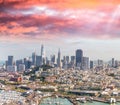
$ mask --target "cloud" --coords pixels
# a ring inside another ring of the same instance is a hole
[[[4,4],[5,5],[1,4],[0,11],[0,36],[8,37],[21,38],[19,37],[30,39],[45,39],[45,37],[48,41],[50,39],[66,37],[67,38],[73,37],[90,38],[101,38],[99,39],[119,38],[120,33],[119,29],[120,25],[120,10],[119,5],[114,5],[117,3],[112,1],[106,4],[108,5],[110,9],[109,10],[104,6],[97,3],[98,0],[95,0],[92,2],[89,0],[85,2],[82,0],[80,1],[89,8],[84,7],[80,7],[76,6],[78,8],[74,8],[74,6],[80,3],[79,0],[74,0],[76,1],[70,0],[71,1],[66,0],[60,1],[52,0],[35,0],[33,3],[33,0],[25,1],[26,0],[21,1],[9,0]],[[68,7],[66,6],[62,8],[61,4],[68,5],[70,6]],[[59,3],[60,7],[56,8],[55,8]],[[72,7],[71,3],[75,3]],[[95,8],[90,8],[92,7],[91,4]],[[102,4],[103,2],[104,1],[99,2]],[[24,7],[23,4],[27,4]],[[81,3],[80,6],[82,5]],[[103,8],[100,7],[102,6]]]

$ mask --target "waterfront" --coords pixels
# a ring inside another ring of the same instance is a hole
[[[64,98],[52,98],[48,97],[50,98],[46,98],[42,100],[40,105],[47,105],[51,104],[52,105],[57,105],[55,104],[60,105],[73,105],[68,99]]]
[[[120,105],[120,103],[112,104],[105,103],[97,102],[87,103],[89,102],[85,103],[80,103],[80,105]]]
[[[48,97],[50,98],[46,98],[42,100],[40,105],[47,105],[51,104],[52,105],[57,105],[55,104],[59,105],[73,105],[68,99],[64,98],[52,98]],[[92,102],[88,103],[90,102],[84,103],[78,103],[78,105],[120,105],[120,103],[112,104],[105,103],[99,102],[93,101],[95,102]],[[60,103],[61,104],[59,104],[59,103]]]

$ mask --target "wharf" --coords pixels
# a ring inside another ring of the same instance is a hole
[[[103,98],[93,98],[93,101],[101,102],[106,103],[108,102]]]

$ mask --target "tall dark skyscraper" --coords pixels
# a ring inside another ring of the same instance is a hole
[[[69,63],[69,56],[66,56],[66,61],[68,65]]]
[[[55,63],[55,55],[51,55],[51,62],[54,63]]]
[[[26,58],[24,58],[25,69],[30,69],[32,62],[31,63],[30,59]]]
[[[36,52],[32,53],[32,65],[36,65],[36,53],[34,53]]]
[[[59,67],[61,67],[61,53],[59,48],[58,54],[57,65]]]
[[[112,58],[112,67],[116,66],[115,65],[115,60],[116,59]]]
[[[77,49],[79,50],[76,50],[76,65],[78,68],[79,66],[81,70],[82,68],[82,63],[83,55],[83,51],[81,49]]]
[[[42,64],[41,59],[43,58],[40,56],[36,56],[36,66],[41,66]]]
[[[7,65],[9,66],[13,66],[14,61],[13,56],[8,56],[8,60]]]
[[[90,69],[93,69],[94,65],[93,61],[90,61]]]
[[[18,60],[16,61],[17,71],[19,67],[19,65],[24,63],[25,62],[21,59],[22,60]]]
[[[45,64],[46,63],[45,54],[44,46],[42,44],[41,46],[41,55],[42,59],[41,60],[42,64]]]

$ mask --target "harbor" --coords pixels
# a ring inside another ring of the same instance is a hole
[[[106,101],[104,99],[100,98],[84,97],[78,97],[80,98],[72,97],[68,96],[70,97],[65,96],[67,97],[60,96],[56,96],[58,97],[49,97],[45,98],[41,101],[40,105],[120,105],[120,102],[115,100],[114,102],[113,99],[115,98],[110,98],[110,100]]]
[[[84,103],[85,102],[75,101],[65,98],[54,98],[48,97],[50,98],[46,98],[41,101],[40,105],[120,105],[120,103],[116,102],[118,103],[114,103],[112,104],[103,102],[93,101],[91,102],[87,101]]]
[[[58,97],[58,98],[49,97],[47,98],[46,98],[42,100],[40,105],[74,105],[66,98],[62,98]]]

